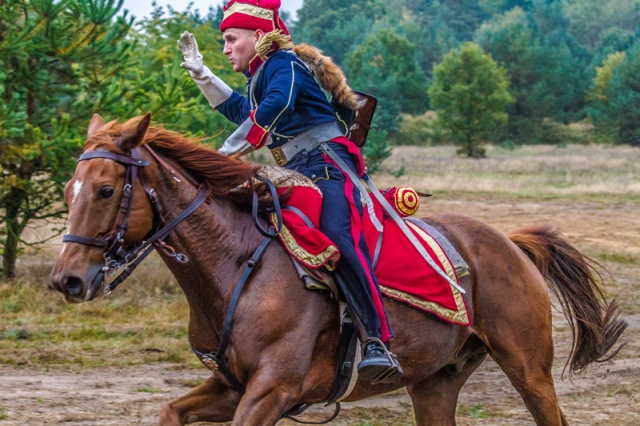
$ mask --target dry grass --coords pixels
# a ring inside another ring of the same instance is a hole
[[[0,284],[0,363],[8,365],[45,367],[54,366],[68,366],[74,369],[95,366],[132,365],[153,362],[180,362],[195,366],[199,365],[196,359],[189,356],[186,328],[188,316],[188,306],[180,289],[157,256],[151,256],[128,281],[123,284],[109,297],[102,297],[90,303],[77,305],[65,303],[58,293],[47,289],[48,275],[52,267],[54,257],[33,254],[24,256],[20,264],[23,274],[16,280]]]
[[[379,188],[397,185],[408,185],[425,192],[466,193],[486,193],[491,195],[540,199],[559,198],[590,198],[594,200],[605,200],[627,201],[640,195],[640,149],[629,147],[615,147],[599,145],[572,145],[565,148],[554,146],[525,146],[511,150],[493,146],[488,148],[488,158],[479,160],[456,156],[454,147],[433,147],[425,148],[406,146],[395,147],[391,158],[384,163],[386,170],[397,170],[404,166],[405,174],[398,179],[383,172],[374,177]]]

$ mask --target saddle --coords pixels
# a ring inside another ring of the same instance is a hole
[[[396,224],[382,212],[382,207],[374,200],[375,215],[384,228],[381,233],[374,224],[368,214],[363,214],[363,232],[373,259],[373,265],[383,294],[435,315],[446,321],[461,325],[469,325],[469,317],[461,293],[424,261]],[[261,174],[273,182],[279,194],[287,193],[288,197],[282,212],[282,230],[279,236],[280,241],[292,258],[301,277],[310,289],[331,289],[336,287],[330,274],[337,265],[340,255],[334,244],[318,230],[319,225],[322,194],[311,180],[297,172],[282,168],[265,166]],[[385,196],[404,218],[405,223],[422,244],[437,266],[455,282],[468,273],[468,266],[446,238],[435,228],[423,221],[409,217],[417,211],[419,204],[417,192],[406,188],[393,188],[385,192]],[[274,226],[278,226],[276,214],[271,214],[270,219]]]
[[[381,233],[366,212],[363,217],[363,232],[373,258],[373,265],[383,294],[417,309],[430,313],[445,321],[465,326],[470,325],[469,314],[462,294],[427,263],[395,222],[384,214],[380,203],[374,203],[376,219],[383,225]],[[337,265],[340,255],[338,249],[319,229],[322,194],[311,180],[297,172],[282,168],[265,166],[261,174],[273,182],[279,195],[288,194],[282,210],[282,227],[278,238],[289,255],[304,285],[310,290],[328,291],[333,299],[340,301],[339,291],[332,272]],[[423,221],[408,217],[417,211],[419,204],[418,194],[409,188],[392,188],[384,194],[436,264],[452,280],[458,283],[460,278],[468,274],[468,266],[449,241],[436,229]],[[357,380],[356,366],[361,352],[356,327],[345,314],[346,306],[341,304],[341,333],[336,383],[328,402],[339,402],[349,395]],[[279,226],[277,216],[272,213],[269,218],[274,227]]]

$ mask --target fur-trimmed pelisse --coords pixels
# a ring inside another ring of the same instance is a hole
[[[324,55],[322,51],[315,47],[304,43],[301,43],[293,48],[296,55],[303,61],[308,64],[311,71],[316,77],[323,88],[329,92],[335,101],[348,107],[356,112],[363,104],[363,100],[348,86],[346,77],[340,67],[333,62],[332,58]]]

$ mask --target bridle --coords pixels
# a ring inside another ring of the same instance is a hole
[[[146,167],[151,163],[141,158],[140,148],[133,148],[130,155],[103,150],[82,153],[78,161],[85,161],[97,158],[112,160],[126,167],[126,173],[120,202],[112,229],[102,237],[92,237],[69,234],[64,235],[62,241],[100,247],[104,248],[103,256],[105,261],[105,265],[93,280],[90,290],[87,294],[86,301],[94,298],[103,281],[105,285],[105,293],[109,293],[128,277],[133,271],[155,248],[164,245],[163,241],[173,228],[197,209],[209,197],[209,188],[205,185],[200,185],[197,194],[189,206],[170,222],[158,230],[159,217],[160,213],[156,191],[147,184],[138,173],[140,168]],[[154,225],[149,237],[127,250],[124,246],[124,237],[128,229],[134,189],[136,180],[140,181],[150,201],[154,214]],[[174,251],[170,254],[183,264],[189,261],[186,255]],[[148,145],[143,145],[155,159],[159,158]]]
[[[97,158],[108,159],[126,166],[126,174],[119,207],[112,229],[102,237],[91,237],[69,234],[65,234],[62,241],[100,247],[104,248],[105,265],[95,277],[85,300],[94,299],[103,280],[105,284],[105,292],[109,294],[132,273],[135,268],[157,247],[168,247],[163,241],[173,228],[197,209],[209,197],[210,191],[208,186],[200,184],[195,198],[180,214],[162,228],[158,229],[160,210],[156,191],[147,184],[138,173],[140,167],[146,167],[151,163],[141,158],[140,148],[133,148],[130,155],[126,155],[104,150],[85,152],[79,157],[79,161],[85,161]],[[192,350],[208,368],[220,371],[235,390],[241,394],[245,393],[245,387],[234,377],[225,360],[226,350],[229,344],[234,314],[241,294],[255,267],[261,259],[269,245],[280,233],[283,223],[277,192],[273,183],[263,176],[254,177],[267,184],[273,201],[277,225],[264,228],[258,219],[258,195],[253,191],[252,213],[253,221],[264,238],[248,261],[233,291],[225,317],[217,351],[209,353],[202,353],[192,346]],[[124,237],[128,227],[134,188],[138,178],[151,203],[154,214],[154,225],[150,236],[128,250],[124,248]],[[301,421],[294,417],[309,408],[312,404],[299,404],[288,411],[281,417],[305,424],[324,424],[334,419],[340,411],[340,404],[336,402],[336,409],[332,416],[326,420],[318,422]],[[159,165],[169,170],[176,180],[176,172],[156,154],[149,145],[142,145],[157,161]],[[171,255],[184,264],[188,262],[187,256],[173,250]]]

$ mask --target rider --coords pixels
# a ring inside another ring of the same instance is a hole
[[[224,9],[224,17],[220,26],[225,44],[223,50],[236,72],[242,72],[248,79],[248,96],[244,97],[233,90],[204,65],[194,36],[185,31],[177,42],[185,58],[181,66],[189,71],[191,76],[211,105],[239,127],[224,143],[219,152],[227,155],[240,156],[267,145],[279,164],[302,173],[314,181],[323,194],[320,229],[335,243],[342,255],[336,272],[340,275],[341,290],[358,325],[364,345],[363,358],[358,367],[358,373],[364,380],[390,382],[401,376],[402,369],[387,346],[393,335],[383,306],[381,294],[361,228],[363,205],[358,187],[337,164],[320,150],[319,143],[326,142],[351,170],[361,176],[365,172],[362,158],[356,146],[345,137],[335,110],[305,64],[292,51],[293,45],[286,26],[279,16],[280,0],[230,0]],[[304,133],[294,144],[289,141]],[[292,148],[293,144],[305,149]]]

